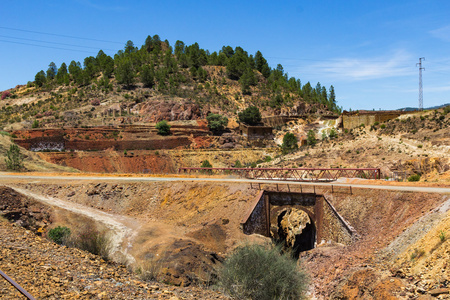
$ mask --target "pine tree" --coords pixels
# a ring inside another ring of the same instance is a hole
[[[47,79],[50,80],[54,79],[57,73],[57,67],[55,63],[53,62],[52,61],[49,65],[49,68],[47,70]]]
[[[35,84],[39,87],[41,87],[46,81],[46,75],[44,71],[42,70],[38,72],[35,76]]]
[[[129,54],[133,53],[137,51],[137,47],[135,47],[133,42],[130,40],[128,40],[125,46],[124,51],[125,54]]]
[[[128,88],[132,86],[134,82],[135,74],[131,61],[127,58],[124,58],[117,61],[117,66],[115,70],[115,72],[116,78],[118,83],[123,84]]]
[[[58,70],[56,77],[57,81],[58,84],[62,84],[66,81],[66,77],[68,77],[68,74],[67,65],[63,62]]]
[[[248,57],[246,52],[240,47],[236,47],[235,53],[232,57],[228,59],[227,64],[227,77],[233,80],[239,80],[242,75],[248,67],[247,62]]]
[[[153,43],[153,38],[149,35],[148,35],[145,41],[144,47],[147,52],[151,52],[153,48],[154,42]]]
[[[68,68],[70,74],[75,82],[75,83],[80,84],[81,84],[81,76],[82,70],[80,62],[76,62],[73,60],[72,60]]]
[[[260,51],[257,51],[255,55],[255,61],[256,69],[266,78],[268,78],[270,75],[270,68],[268,64],[266,59],[265,59]]]
[[[150,67],[148,65],[144,65],[140,73],[140,77],[141,81],[144,85],[146,87],[152,88],[154,85],[154,70]]]
[[[180,41],[181,40],[177,40],[175,44],[175,49],[174,51],[177,58],[181,57],[180,56],[180,55],[185,53],[185,46],[184,42]]]
[[[333,85],[331,85],[329,89],[329,92],[328,101],[330,104],[332,110],[334,110],[338,109],[336,103],[336,98],[335,91]]]

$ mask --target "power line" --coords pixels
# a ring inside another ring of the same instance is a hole
[[[125,43],[115,41],[103,40],[90,38],[80,37],[75,36],[65,35],[50,33],[35,31],[20,29],[16,28],[12,28],[8,27],[0,26],[0,29],[4,29],[9,30],[24,32],[40,34],[47,35],[62,37],[75,39],[84,40],[95,41],[99,42],[112,43],[119,44],[123,45]]]
[[[273,57],[271,56],[266,58],[275,59],[285,60],[298,61],[307,61],[326,62],[333,62],[342,63],[343,59],[338,58],[334,59],[321,59],[301,58],[296,58],[278,57]],[[383,63],[386,61],[374,60],[362,60],[364,59],[360,60],[359,59],[358,63],[372,63],[370,62],[377,63]]]
[[[10,41],[0,39],[0,42],[10,43],[17,44],[32,46],[45,48],[63,50],[78,52],[82,52],[85,53],[94,54],[95,52],[84,51],[84,50],[71,49],[56,47],[41,45],[27,43]]]
[[[100,49],[97,47],[83,46],[71,44],[62,43],[45,41],[32,39],[22,38],[8,36],[0,35],[0,37],[13,39],[20,40],[30,41],[35,42],[51,44],[60,45],[66,46],[83,48],[94,49]],[[103,50],[114,51],[116,51],[112,49],[102,48]]]

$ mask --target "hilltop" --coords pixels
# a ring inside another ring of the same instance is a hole
[[[186,45],[181,41],[177,41],[173,47],[167,41],[162,41],[158,35],[148,36],[141,48],[135,47],[133,42],[128,41],[124,48],[111,57],[100,50],[96,57],[90,56],[85,58],[83,63],[73,61],[56,66],[52,61],[46,71],[42,70],[37,73],[34,80],[23,86],[18,86],[2,93],[0,125],[7,129],[18,129],[44,127],[74,127],[102,125],[106,122],[116,124],[122,120],[105,120],[105,116],[113,112],[117,112],[118,117],[130,117],[133,123],[146,122],[189,120],[204,119],[210,113],[219,113],[232,119],[237,117],[237,113],[250,106],[258,106],[263,116],[279,115],[293,110],[300,114],[313,112],[330,113],[339,111],[333,86],[328,89],[319,83],[314,87],[308,82],[302,85],[300,79],[289,77],[280,64],[272,70],[259,50],[253,56],[240,47],[225,46],[219,51],[210,52],[201,48],[197,43]]]

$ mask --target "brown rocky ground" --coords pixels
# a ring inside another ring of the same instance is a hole
[[[173,299],[228,299],[219,293],[196,287],[184,288],[166,285],[156,282],[145,282],[138,278],[135,274],[131,273],[122,265],[106,262],[99,257],[84,251],[57,245],[19,226],[15,226],[4,219],[0,219],[0,269],[19,284],[37,299]],[[19,299],[20,295],[16,290],[1,278],[0,283],[0,299]]]
[[[428,214],[448,199],[444,195],[432,194],[379,191],[361,189],[350,195],[328,194],[327,196],[339,212],[356,230],[360,238],[350,246],[339,245],[335,246],[325,244],[304,254],[304,258],[313,278],[315,293],[326,299],[330,297],[334,299],[390,299],[416,297],[421,294],[412,283],[396,276],[391,267],[396,256],[392,253],[379,257],[382,250],[387,247],[401,234],[423,216]],[[425,230],[420,228],[413,232],[410,240],[403,241],[402,245],[410,245],[415,237],[420,237]],[[395,246],[396,252],[402,252],[401,248]],[[422,292],[426,294],[432,289],[426,289]]]

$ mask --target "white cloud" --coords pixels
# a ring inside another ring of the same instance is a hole
[[[408,75],[409,76],[414,72],[416,72],[415,63],[415,58],[410,54],[404,51],[397,51],[390,55],[386,55],[382,57],[364,58],[339,58],[328,61],[310,65],[300,70],[299,73],[319,73],[324,77],[329,77],[337,81],[356,81],[376,79],[396,77]]]
[[[447,42],[450,42],[450,25],[449,25],[430,31],[430,34],[434,37]]]

